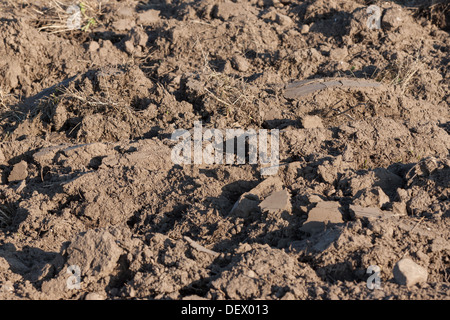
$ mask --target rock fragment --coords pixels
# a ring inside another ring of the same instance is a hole
[[[324,230],[327,224],[336,224],[343,223],[342,214],[340,210],[340,206],[338,202],[330,201],[325,201],[317,203],[316,207],[309,212],[307,221],[305,221],[303,225],[299,230],[312,234],[318,233]]]
[[[300,29],[301,34],[307,34],[310,30],[310,29],[309,25],[305,24],[303,26],[302,24],[301,31]]]
[[[417,264],[412,260],[408,258],[403,258],[396,264],[393,271],[395,280],[398,284],[402,285],[406,285],[408,287],[414,286],[416,284],[427,282],[428,274],[427,270],[423,267]]]
[[[28,167],[27,162],[23,161],[20,162],[14,165],[13,169],[9,175],[8,178],[8,182],[12,182],[21,181],[26,179],[28,175]]]
[[[379,208],[375,207],[364,207],[357,205],[350,205],[350,210],[351,214],[354,219],[360,219],[364,218],[375,219],[379,219],[385,216],[385,215]]]
[[[291,207],[290,200],[290,195],[287,190],[283,190],[281,191],[275,192],[273,193],[259,204],[259,208],[260,207],[262,212],[267,212],[274,213],[272,212],[290,211]]]
[[[276,15],[276,21],[279,25],[284,26],[289,26],[293,24],[293,23],[292,19],[288,16],[278,13]]]
[[[254,213],[260,211],[258,206],[261,200],[267,198],[271,193],[283,190],[283,182],[277,177],[269,177],[263,181],[257,186],[248,192],[241,195],[241,196],[230,211],[230,214],[244,218],[248,217]]]

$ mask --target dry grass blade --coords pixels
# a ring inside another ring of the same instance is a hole
[[[210,86],[210,88],[205,88],[205,90],[208,94],[210,96],[218,102],[226,107],[227,114],[233,111],[234,108],[244,109],[254,103],[255,97],[250,93],[245,82],[242,78],[238,79],[232,77],[226,74],[213,71],[208,67],[204,72],[207,78],[207,82]]]
[[[376,80],[382,82],[386,83],[392,86],[396,86],[400,87],[402,94],[408,91],[412,91],[412,84],[417,76],[419,71],[425,68],[425,66],[420,60],[419,53],[414,57],[410,57],[403,59],[400,61],[394,61],[383,70],[377,75]]]
[[[52,118],[58,105],[63,104],[68,113],[72,113],[77,116],[81,116],[98,113],[103,114],[114,114],[121,118],[132,122],[136,120],[136,115],[133,109],[123,100],[111,98],[109,94],[102,96],[95,94],[88,94],[82,90],[78,90],[72,86],[66,87],[57,87],[51,95],[40,100],[32,112],[33,116],[42,115],[49,120]]]
[[[0,206],[0,227],[4,227],[9,225],[12,221],[12,216],[11,212],[2,206]]]

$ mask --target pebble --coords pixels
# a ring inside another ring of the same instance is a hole
[[[135,48],[132,41],[129,40],[124,43],[125,46],[125,50],[128,54],[132,54],[135,50]]]
[[[404,258],[396,263],[393,271],[395,280],[398,284],[402,285],[406,285],[408,287],[414,286],[415,284],[422,283],[426,282],[428,277],[428,273],[425,268],[417,264],[412,260],[408,258]]]
[[[307,34],[309,32],[310,28],[310,26],[306,24],[305,24],[303,25],[302,26],[300,32],[302,34]]]
[[[288,26],[293,24],[293,23],[292,19],[288,16],[278,13],[276,15],[276,21],[279,25],[284,26]]]

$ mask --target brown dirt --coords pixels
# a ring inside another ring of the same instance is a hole
[[[450,94],[450,66],[449,7],[445,1],[275,0],[117,1],[89,1],[82,21],[85,30],[64,30],[65,16],[47,1],[0,1],[0,171],[0,299],[84,299],[89,292],[102,299],[450,299]],[[259,165],[173,165],[171,133],[178,128],[191,129],[199,119],[206,128],[280,129],[280,168],[276,176],[260,176]],[[284,85],[297,80],[345,77],[381,82],[379,87],[331,87],[293,99],[284,98]],[[393,274],[394,265],[405,256],[428,270],[427,282],[408,287],[396,283]],[[309,233],[304,226],[312,209],[318,217],[341,213],[337,223],[320,223],[319,231]],[[374,3],[382,8],[381,30],[367,30],[366,7]],[[370,290],[366,285],[368,266],[380,266],[382,289]],[[287,203],[279,210],[262,210],[260,204],[275,191],[287,191],[276,196]],[[356,218],[353,206],[381,209],[382,218]],[[80,289],[68,289],[69,266],[80,267]]]

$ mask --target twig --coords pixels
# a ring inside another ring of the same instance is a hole
[[[230,108],[233,106],[231,105],[225,101],[219,98],[215,95],[209,90],[206,88],[203,89],[210,94],[213,98],[229,107]]]
[[[202,252],[215,256],[215,257],[219,255],[220,254],[216,252],[206,248],[202,246],[193,240],[186,236],[184,236],[184,239],[195,249],[201,252]]]
[[[411,232],[423,221],[425,217],[423,216],[416,224],[410,231]]]

